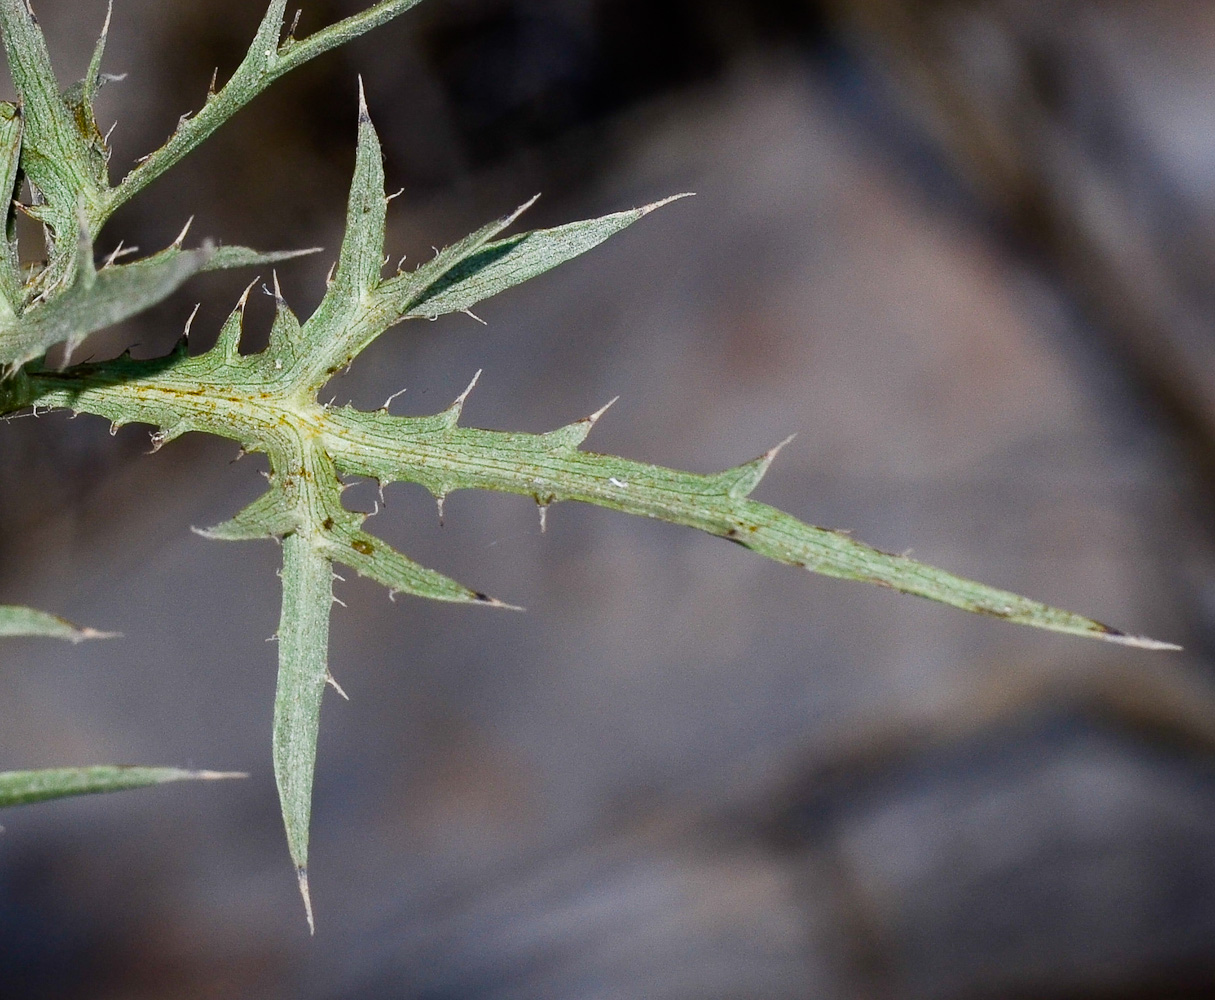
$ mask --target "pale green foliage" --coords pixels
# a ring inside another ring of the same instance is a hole
[[[186,780],[217,780],[248,777],[243,773],[187,770],[172,768],[103,765],[94,767],[60,768],[26,771],[0,772],[0,808],[80,795],[127,790]]]
[[[0,140],[8,136],[3,178],[14,189],[18,148],[21,168],[39,193],[40,203],[25,209],[45,221],[54,252],[45,269],[22,279],[10,245],[6,324],[0,322],[0,358],[15,369],[0,387],[0,414],[24,407],[58,407],[153,426],[156,447],[190,430],[218,435],[269,458],[269,491],[229,521],[202,533],[219,539],[280,539],[284,558],[273,757],[289,847],[307,903],[308,825],[321,702],[326,682],[332,564],[341,563],[399,593],[495,607],[509,606],[418,564],[363,530],[365,517],[342,505],[343,475],[422,484],[440,500],[453,490],[474,488],[528,495],[543,509],[560,500],[576,500],[688,526],[731,540],[773,560],[824,574],[885,586],[1012,622],[1150,648],[1167,645],[1125,635],[1098,622],[868,547],[845,534],[815,527],[750,498],[779,449],[775,447],[750,463],[711,476],[686,473],[585,451],[580,447],[603,411],[542,435],[480,430],[459,425],[465,394],[437,416],[408,418],[319,404],[317,391],[387,329],[404,320],[458,312],[583,253],[667,202],[547,230],[501,237],[527,206],[493,222],[411,271],[382,276],[387,199],[380,145],[360,92],[356,164],[343,244],[323,301],[302,325],[275,286],[276,314],[268,347],[258,355],[239,353],[245,297],[224,324],[213,350],[191,357],[184,347],[155,361],[116,360],[55,371],[35,359],[53,343],[78,337],[152,304],[200,268],[256,262],[252,251],[170,250],[134,264],[93,269],[91,241],[112,210],[183,157],[261,89],[298,63],[412,7],[417,0],[385,2],[301,41],[280,41],[285,1],[272,1],[245,60],[225,87],[116,187],[110,187],[90,105],[100,78],[100,44],[86,81],[64,100],[55,88],[40,33],[21,0],[0,0],[0,25],[24,107],[24,141],[11,111],[0,115]]]
[[[0,772],[0,808],[83,794],[123,790],[183,780],[209,780],[245,776],[239,774],[166,768],[101,765],[103,766]],[[0,606],[0,637],[34,636],[66,639],[77,644],[86,639],[109,638],[112,634],[78,626],[51,614],[19,606]]]
[[[111,633],[105,633],[89,628],[77,626],[63,618],[40,611],[20,606],[0,606],[0,637],[38,636],[65,639],[75,643],[88,639],[113,637]]]
[[[18,254],[10,216],[7,228],[7,253],[0,254],[0,367],[15,368],[42,355],[55,344],[66,343],[68,354],[88,334],[120,321],[164,299],[197,271],[273,263],[294,254],[260,254],[241,248],[183,250],[185,230],[174,245],[153,256],[122,266],[111,259],[99,270],[94,267],[93,248],[100,229],[118,207],[193,148],[269,83],[293,66],[359,32],[346,22],[303,44],[290,40],[277,46],[285,0],[271,5],[249,56],[220,94],[211,96],[199,117],[184,121],[164,148],[143,161],[117,186],[109,185],[109,150],[96,122],[92,104],[104,79],[100,70],[109,24],[109,13],[85,79],[61,95],[41,31],[26,0],[0,0],[0,28],[20,107],[0,102],[0,197],[6,204],[18,194],[21,179],[30,185],[31,200],[20,209],[44,225],[48,258],[25,275]],[[379,3],[379,21],[412,4]]]

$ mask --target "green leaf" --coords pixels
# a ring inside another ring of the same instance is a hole
[[[209,248],[192,251],[169,250],[140,262],[94,269],[91,252],[86,243],[77,255],[75,275],[66,290],[45,302],[36,302],[0,332],[0,363],[12,369],[44,354],[52,346],[66,342],[69,353],[89,334],[119,322],[164,299],[205,266],[214,252]]]
[[[290,38],[280,42],[287,0],[272,0],[244,59],[233,75],[218,93],[209,93],[203,107],[194,116],[184,116],[177,129],[161,148],[143,159],[108,195],[102,218],[107,218],[119,207],[185,157],[255,97],[283,75],[313,58],[369,31],[406,12],[422,0],[385,0],[301,40]]]
[[[447,602],[478,604],[514,610],[521,610],[480,592],[474,591],[439,573],[409,559],[379,539],[353,527],[347,519],[335,522],[325,534],[319,550],[327,559],[344,565],[388,588],[391,596],[401,593]]]
[[[294,864],[311,931],[314,925],[308,880],[308,857],[311,798],[322,695],[328,678],[327,657],[330,608],[332,601],[332,569],[328,558],[314,549],[308,538],[296,532],[283,540],[283,603],[278,634],[279,668],[273,720],[272,749],[275,773],[290,854]]]
[[[113,0],[108,0],[105,20],[84,78],[81,82],[81,104],[92,117],[92,107],[103,80],[101,69],[113,12]]]
[[[91,208],[103,195],[86,140],[63,98],[52,67],[42,31],[26,0],[0,0],[0,25],[11,76],[21,102],[24,124],[24,144],[23,165],[30,180],[46,200],[45,219],[57,239],[74,239],[77,206],[82,197]]]
[[[241,541],[275,538],[281,538],[294,531],[300,526],[292,504],[280,487],[276,486],[243,509],[230,520],[214,527],[203,529],[194,528],[195,533],[212,540]]]
[[[116,766],[106,765],[7,772],[0,772],[0,808],[77,795],[124,790],[181,780],[211,780],[248,776],[243,774],[211,771],[192,771],[170,768]],[[114,635],[76,626],[60,617],[22,607],[0,605],[0,637],[29,636],[45,636],[77,642],[92,638],[106,638]]]
[[[221,245],[213,249],[210,257],[200,270],[205,272],[252,267],[262,267],[321,252],[321,247],[293,250],[264,252],[237,245]]]
[[[95,269],[83,229],[73,279],[66,289],[44,302],[36,302],[6,324],[0,323],[0,364],[12,369],[41,356],[53,345],[66,342],[69,353],[88,335],[129,318],[165,299],[197,273],[253,265],[265,265],[315,251],[295,251],[262,253],[243,247],[214,248],[208,245],[188,251],[175,244],[147,258],[127,264],[111,264]]]
[[[367,108],[361,77],[359,83],[358,132],[355,170],[348,200],[346,232],[334,276],[318,314],[323,319],[355,308],[379,285],[383,260],[387,204],[381,147]]]
[[[109,150],[95,120],[93,103],[104,76],[101,71],[113,5],[109,9],[84,80],[61,94],[41,29],[27,0],[0,0],[0,30],[23,114],[18,118],[12,105],[0,110],[0,187],[12,193],[15,187],[5,170],[6,156],[12,159],[15,174],[17,154],[35,197],[21,210],[44,225],[48,251],[46,264],[23,285],[10,226],[4,262],[0,262],[0,366],[9,370],[57,343],[49,329],[14,332],[15,318],[26,303],[48,303],[81,279],[77,258],[86,242],[72,238],[81,226],[91,243],[115,210],[184,157],[254,97],[289,70],[404,13],[420,0],[385,0],[303,39],[281,39],[286,0],[271,0],[246,57],[220,93],[210,93],[198,115],[183,114],[176,131],[163,148],[143,159],[118,186],[111,188],[108,177]],[[221,251],[214,266],[242,266],[224,263]],[[61,339],[74,340],[75,332]]]
[[[385,330],[407,318],[434,318],[447,313],[469,310],[475,304],[588,251],[656,209],[688,195],[678,195],[641,208],[491,242],[536,202],[535,198],[436,254],[434,258],[412,271],[381,281],[386,205],[382,152],[360,85],[358,140],[355,171],[348,202],[346,231],[337,267],[323,302],[302,329],[308,348],[305,357],[275,355],[277,361],[292,368],[291,380],[303,391],[316,392],[333,373],[346,366]]]
[[[459,420],[468,389],[443,413],[407,418],[320,405],[314,397],[325,380],[399,320],[461,310],[585,252],[672,199],[613,215],[497,240],[519,212],[497,219],[411,272],[382,280],[380,268],[387,201],[378,139],[361,97],[356,167],[348,203],[347,228],[333,280],[319,308],[302,326],[275,285],[276,315],[267,350],[243,356],[238,350],[248,288],[210,352],[190,358],[184,351],[147,363],[126,358],[57,372],[29,366],[0,387],[0,415],[25,406],[59,406],[103,416],[118,424],[136,421],[154,425],[157,446],[189,430],[229,438],[269,459],[270,490],[228,522],[202,533],[223,539],[279,538],[283,547],[283,604],[279,630],[279,673],[274,712],[273,755],[287,839],[311,923],[308,872],[310,806],[322,696],[326,682],[332,565],[340,562],[396,591],[450,601],[506,606],[413,562],[364,530],[366,515],[343,507],[341,474],[420,483],[441,500],[454,489],[485,489],[531,496],[542,508],[561,500],[572,500],[688,526],[728,539],[773,560],[828,575],[870,583],[1037,628],[1156,649],[1177,647],[1124,634],[1093,620],[864,545],[842,532],[823,529],[751,499],[780,446],[740,466],[711,475],[694,474],[579,450],[603,411],[542,435],[461,428]],[[263,21],[254,50],[231,82],[271,72],[299,42],[278,42],[283,5],[275,3]]]
[[[33,803],[72,796],[126,790],[173,782],[191,780],[218,780],[248,777],[244,773],[186,770],[171,768],[102,765],[91,767],[73,767],[24,771],[0,772],[0,808]]]
[[[511,214],[488,225],[437,254],[435,258],[412,273],[381,282],[387,204],[380,142],[367,110],[360,81],[358,139],[355,172],[348,201],[346,230],[335,275],[320,306],[306,324],[303,336],[311,343],[305,363],[297,365],[293,380],[302,388],[315,393],[333,372],[349,364],[374,339],[405,316],[398,300],[407,299],[407,289],[422,291],[510,225],[535,199]]]
[[[544,506],[563,500],[573,500],[692,527],[734,542],[776,561],[822,574],[888,587],[965,610],[1039,628],[1152,649],[1177,649],[1173,645],[1126,634],[1091,619],[951,574],[906,557],[879,551],[843,533],[810,525],[767,505],[745,498],[757,485],[781,446],[753,461],[723,473],[706,476],[580,451],[576,447],[599,415],[544,435],[487,431],[443,425],[434,418],[406,418],[342,408],[334,411],[327,425],[325,444],[342,473],[373,477],[382,483],[401,481],[420,483],[438,497],[466,487],[528,495]]]
[[[101,632],[91,628],[77,626],[62,618],[43,612],[20,606],[0,606],[0,637],[40,636],[65,639],[75,643],[90,639],[114,637],[114,633]]]
[[[8,102],[0,102],[0,201],[3,205],[4,246],[0,251],[0,326],[10,322],[15,316],[23,301],[21,270],[15,243],[14,210],[12,203],[16,193],[17,179],[19,175],[23,122],[16,106]]]
[[[526,281],[592,249],[655,210],[690,195],[685,192],[636,209],[545,230],[537,230],[481,246],[471,253],[461,256],[430,281],[430,269],[425,268],[384,285],[380,292],[400,317],[434,318],[449,313],[468,310],[479,302]],[[516,213],[502,222],[508,223],[517,217]]]

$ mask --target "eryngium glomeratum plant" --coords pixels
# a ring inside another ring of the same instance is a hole
[[[155,449],[189,431],[219,435],[269,459],[269,485],[265,494],[225,523],[201,533],[224,540],[275,539],[283,554],[277,690],[273,713],[272,754],[288,844],[311,923],[307,868],[310,806],[322,694],[330,681],[327,652],[334,564],[341,564],[397,593],[500,609],[510,605],[418,564],[364,529],[366,516],[343,505],[344,476],[421,484],[439,499],[460,488],[493,490],[532,497],[542,511],[557,501],[574,500],[697,528],[791,567],[891,588],[1018,624],[1148,648],[1168,645],[1125,634],[1093,620],[872,548],[841,532],[819,528],[750,498],[781,446],[717,475],[687,473],[587,451],[582,446],[603,411],[542,434],[481,430],[460,424],[464,393],[444,411],[426,418],[319,403],[318,392],[384,332],[405,320],[457,313],[591,249],[674,199],[562,227],[507,235],[527,204],[491,222],[414,269],[385,274],[384,237],[387,206],[381,150],[360,86],[355,174],[349,195],[345,236],[321,305],[302,323],[274,285],[276,314],[267,348],[252,355],[239,350],[247,290],[208,352],[191,357],[183,340],[170,355],[152,360],[120,359],[68,367],[47,364],[48,349],[70,352],[84,337],[158,303],[200,270],[272,264],[293,255],[209,244],[186,250],[183,236],[158,254],[129,262],[95,261],[93,244],[111,214],[194,148],[287,70],[408,10],[420,0],[387,0],[302,39],[283,33],[286,0],[271,1],[242,64],[219,91],[212,82],[204,106],[114,186],[108,178],[109,149],[93,115],[107,32],[103,30],[84,80],[62,93],[56,81],[41,31],[27,0],[0,0],[0,28],[20,103],[0,105],[0,186],[10,203],[0,264],[0,415],[28,408],[62,408],[103,417],[115,424],[150,424]],[[14,234],[17,211],[43,224],[48,260],[32,266],[22,261]],[[0,803],[80,790],[78,774],[25,778],[24,792],[4,799],[7,776],[0,775]],[[124,786],[197,774],[147,769],[130,773]],[[113,769],[96,775],[96,790],[122,781]]]

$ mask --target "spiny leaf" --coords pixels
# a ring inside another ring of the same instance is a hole
[[[283,541],[283,602],[278,634],[279,668],[274,710],[272,745],[274,768],[290,854],[295,866],[310,928],[314,927],[307,875],[311,798],[322,695],[328,678],[327,657],[330,608],[332,601],[332,571],[329,559],[314,549],[308,538],[300,533],[290,535]]]
[[[288,38],[279,50],[279,63],[287,66],[279,72],[285,72],[322,53],[344,44],[393,19],[417,5],[422,0],[382,0],[362,12],[348,17],[303,39]]]
[[[618,396],[587,417],[575,422],[542,434],[542,441],[551,451],[574,451],[584,442],[599,419],[617,402]]]
[[[0,637],[41,636],[64,639],[76,643],[89,639],[114,637],[114,633],[101,632],[91,628],[77,626],[60,617],[25,607],[15,606],[0,606]]]
[[[249,50],[247,58],[254,66],[265,67],[269,65],[276,59],[281,36],[287,0],[271,0],[266,12],[263,16]]]
[[[492,242],[519,213],[492,222],[410,273],[380,280],[385,203],[378,139],[360,99],[359,139],[346,233],[335,277],[319,310],[301,327],[275,286],[278,307],[270,347],[260,355],[239,355],[244,298],[225,324],[215,349],[194,358],[181,353],[150,363],[124,358],[56,373],[28,368],[0,389],[0,414],[27,405],[65,406],[124,422],[139,421],[159,426],[158,441],[191,429],[221,435],[269,457],[271,490],[227,523],[204,533],[219,538],[281,537],[284,562],[273,754],[288,843],[308,912],[308,828],[320,709],[325,684],[332,564],[339,561],[391,588],[445,600],[497,603],[409,560],[363,530],[364,516],[343,508],[338,473],[420,483],[441,499],[454,489],[477,488],[528,495],[544,507],[557,500],[574,500],[685,525],[729,539],[777,561],[830,575],[881,585],[1023,624],[1152,648],[1173,647],[1124,635],[1097,622],[871,548],[841,533],[818,528],[749,498],[780,448],[733,469],[707,477],[578,450],[603,411],[547,434],[512,434],[458,426],[466,391],[442,414],[414,419],[319,405],[314,393],[325,380],[397,320],[461,310],[590,249],[662,204]],[[282,4],[274,4],[259,34],[263,50],[245,62],[268,74],[301,44],[288,40],[271,53],[268,40],[281,29]],[[244,63],[224,93],[247,71]]]
[[[118,791],[186,780],[217,780],[248,777],[245,773],[185,770],[173,768],[102,765],[91,767],[72,767],[26,771],[0,772],[0,808],[27,804],[71,796]]]
[[[66,290],[43,303],[34,303],[13,322],[9,329],[0,332],[0,363],[14,368],[44,354],[51,346],[66,342],[70,351],[89,334],[114,324],[164,299],[205,266],[213,252],[209,247],[194,251],[169,251],[143,261],[95,270],[87,244],[77,255],[75,275]]]
[[[168,365],[119,361],[77,369],[74,374],[30,373],[3,407],[8,409],[31,404],[69,406],[116,420],[141,420],[162,425],[172,416],[193,428],[240,440],[247,449],[270,453],[272,467],[290,469],[301,460],[274,451],[283,447],[270,428],[299,426],[286,440],[313,440],[344,474],[370,476],[382,482],[419,482],[439,498],[464,487],[526,494],[544,505],[560,499],[575,500],[694,527],[743,545],[774,560],[825,574],[891,587],[967,610],[1045,629],[1149,648],[1172,648],[1169,644],[1128,636],[1099,622],[938,570],[911,559],[873,549],[840,532],[815,527],[745,497],[770,459],[771,453],[738,469],[707,477],[575,450],[588,425],[578,421],[577,431],[543,435],[485,431],[455,426],[452,412],[421,418],[393,417],[383,411],[365,413],[346,407],[331,410],[301,404],[295,396],[267,400],[243,363],[232,370],[233,385],[204,389],[215,374],[206,355]],[[314,534],[323,530],[314,523],[334,510],[327,500],[311,513]],[[272,533],[283,526],[258,522],[256,534]],[[301,507],[289,507],[298,526]]]
[[[89,174],[94,191],[99,195],[109,190],[108,168],[109,150],[104,137],[97,124],[94,107],[95,98],[105,78],[101,71],[112,15],[112,0],[110,0],[101,32],[93,52],[85,77],[62,96],[74,120],[85,145]],[[91,228],[98,197],[90,196],[85,199],[88,209],[86,216]]]
[[[360,89],[359,133],[355,175],[349,198],[346,233],[335,275],[323,303],[304,326],[304,338],[311,343],[306,359],[296,365],[292,380],[300,387],[314,392],[336,371],[347,365],[386,329],[406,318],[433,318],[451,312],[466,311],[479,302],[584,253],[656,209],[688,195],[679,195],[633,210],[491,242],[535,202],[535,198],[436,254],[434,258],[413,271],[380,281],[385,217],[384,177],[379,143]]]
[[[91,206],[101,195],[91,163],[87,144],[60,93],[42,31],[26,0],[0,0],[0,25],[11,76],[21,100],[25,124],[24,147],[24,166],[30,180],[46,198],[52,212],[48,222],[59,239],[74,235],[76,206],[82,195]]]
[[[198,535],[215,540],[241,541],[283,537],[299,527],[298,519],[292,507],[280,488],[276,486],[243,509],[230,520],[214,527],[203,529],[193,529]]]
[[[383,257],[387,205],[381,147],[367,108],[361,77],[359,83],[358,133],[355,170],[348,201],[346,230],[335,274],[317,315],[324,318],[358,305],[379,284]]]
[[[291,377],[298,386],[315,392],[333,372],[353,359],[359,348],[348,343],[363,328],[354,320],[367,295],[380,283],[387,203],[384,191],[384,175],[379,141],[367,111],[361,78],[359,91],[358,136],[354,176],[348,197],[346,229],[336,268],[323,299],[302,332],[302,340],[309,342],[306,351],[279,351],[273,337],[268,355],[278,367],[289,365],[295,370]]]
[[[237,245],[222,245],[216,248],[202,270],[206,272],[257,266],[265,266],[320,252],[321,247],[294,250],[263,252]]]
[[[0,364],[14,368],[44,354],[51,346],[66,342],[70,350],[91,333],[109,327],[160,302],[199,272],[271,263],[313,251],[292,251],[263,254],[244,247],[215,248],[206,244],[198,250],[184,250],[175,244],[156,254],[128,264],[111,264],[96,270],[82,230],[82,247],[76,258],[75,273],[67,288],[47,301],[34,303],[5,326],[0,323]]]
[[[82,82],[81,93],[83,105],[91,112],[93,103],[102,82],[101,69],[113,12],[113,0],[108,0],[105,20],[84,78]]]
[[[372,477],[381,482],[414,481],[440,496],[465,487],[524,494],[545,505],[562,500],[574,500],[693,527],[738,543],[771,559],[822,574],[880,585],[970,611],[1040,628],[1153,649],[1178,648],[1169,644],[1127,635],[1091,619],[951,574],[906,557],[881,552],[840,532],[808,525],[774,508],[744,498],[756,486],[779,446],[754,462],[718,475],[705,476],[567,448],[553,449],[549,436],[457,428],[437,429],[430,418],[406,418],[342,408],[333,412],[325,442],[341,472]]]
[[[305,345],[301,333],[301,325],[293,310],[288,306],[283,297],[276,273],[273,280],[276,309],[275,316],[270,334],[269,345],[265,355],[265,360],[279,366],[292,364],[305,354]]]
[[[363,310],[339,328],[336,336],[326,336],[328,314],[318,310],[319,323],[309,322],[309,330],[315,341],[310,362],[299,370],[299,383],[314,391],[322,385],[330,373],[348,364],[383,332],[407,316],[412,290],[418,294],[441,279],[510,225],[534,202],[534,198],[512,213],[488,224],[472,234],[439,252],[433,259],[416,270],[381,283],[372,293]]]
[[[138,767],[104,765],[7,772],[0,772],[0,808],[77,795],[116,791],[184,780],[211,780],[248,776],[243,774],[208,771],[191,771],[172,768]],[[0,637],[27,636],[45,636],[77,642],[92,638],[106,638],[113,634],[76,626],[59,617],[22,607],[0,605]]]
[[[756,489],[780,451],[792,441],[796,435],[791,435],[756,459],[710,477],[730,498],[739,499],[747,497]]]
[[[378,310],[395,322],[409,314],[410,309],[428,297],[432,297],[441,289],[458,280],[463,271],[457,270],[470,258],[486,247],[494,237],[508,228],[539,199],[537,194],[510,213],[491,222],[436,254],[434,258],[415,269],[384,282],[376,297]]]
[[[358,141],[355,172],[348,201],[346,230],[335,275],[321,304],[306,325],[304,336],[312,342],[306,363],[298,367],[293,379],[302,387],[316,392],[333,372],[347,365],[378,336],[403,317],[410,290],[421,292],[512,224],[536,199],[443,250],[416,271],[381,282],[387,200],[379,140],[367,110],[360,81]]]
[[[215,361],[222,365],[230,364],[238,359],[240,342],[243,331],[243,318],[249,295],[256,283],[256,278],[244,291],[237,306],[229,316],[222,327],[215,345],[209,353]]]
[[[13,80],[21,100],[25,124],[22,165],[34,191],[33,203],[22,209],[46,227],[48,258],[46,266],[29,281],[25,298],[49,300],[62,288],[74,269],[78,243],[72,237],[80,218],[92,240],[115,210],[188,154],[245,104],[290,69],[405,12],[420,0],[384,0],[305,39],[280,39],[287,0],[271,0],[244,61],[219,94],[211,93],[197,116],[183,115],[178,128],[166,145],[140,162],[116,188],[108,180],[109,151],[96,123],[92,104],[103,77],[101,70],[110,21],[110,8],[84,80],[61,95],[41,30],[27,0],[0,0],[0,26]],[[4,298],[16,313],[20,311],[19,281],[0,275],[0,323],[5,320]],[[14,357],[28,357],[29,346],[10,352],[0,364],[11,368]],[[8,134],[0,134],[0,155],[10,146]],[[10,235],[8,251],[15,249]]]
[[[467,254],[423,286],[415,277],[426,273],[423,269],[398,279],[401,284],[385,283],[381,291],[401,317],[433,317],[469,309],[481,301],[526,281],[588,251],[653,211],[689,195],[681,194],[636,209],[545,230],[537,230],[484,245],[475,252]]]
[[[313,58],[377,27],[407,11],[422,0],[383,0],[302,40],[291,38],[279,42],[286,5],[285,0],[271,0],[247,55],[230,79],[218,93],[209,94],[203,107],[192,117],[184,118],[178,128],[162,147],[148,156],[109,192],[101,219],[108,218],[116,209],[181,160],[256,96],[286,73]]]
[[[494,607],[517,609],[482,593],[474,591],[435,571],[422,566],[404,556],[379,539],[359,530],[345,518],[335,519],[325,531],[319,550],[331,561],[345,565],[388,588],[392,595],[400,592],[440,601],[462,603],[478,603]]]

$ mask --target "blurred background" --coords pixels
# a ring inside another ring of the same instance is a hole
[[[796,431],[757,497],[875,544],[1186,646],[1184,655],[1147,654],[1010,627],[871,588],[803,575],[697,533],[574,505],[553,508],[542,536],[534,505],[517,497],[453,494],[441,528],[429,495],[398,484],[370,528],[425,563],[529,610],[520,616],[401,600],[357,579],[338,586],[330,665],[352,700],[325,703],[310,859],[319,933],[309,940],[280,825],[269,758],[278,550],[271,544],[213,544],[188,531],[224,520],[260,491],[262,465],[225,442],[187,437],[151,457],[146,429],[50,415],[0,426],[0,594],[125,636],[80,647],[10,641],[0,652],[0,765],[7,768],[124,762],[250,770],[248,782],[160,789],[7,812],[0,841],[0,994],[7,998],[451,998],[1195,998],[1215,995],[1215,519],[1215,6],[1195,0],[750,0],[430,0],[396,22],[291,74],[111,222],[99,247],[167,245],[192,213],[195,235],[265,248],[322,245],[328,252],[280,269],[285,295],[305,315],[317,302],[341,233],[361,72],[394,191],[388,250],[416,261],[541,190],[528,224],[550,225],[695,190],[598,250],[477,309],[488,329],[461,315],[394,329],[329,390],[368,408],[404,387],[396,412],[434,413],[485,369],[464,413],[471,425],[540,431],[580,418],[621,394],[588,446],[707,473],[751,458]],[[118,0],[106,68],[128,76],[102,94],[118,178],[237,64],[265,6],[248,0]],[[163,354],[201,299],[191,346],[206,348],[251,274],[210,275],[138,320],[94,337],[84,352]],[[37,2],[64,87],[82,74],[105,11],[102,0]],[[308,2],[301,35],[364,7],[361,0]],[[254,296],[246,342],[264,344],[272,302]],[[370,510],[376,491],[364,483],[347,500]]]

